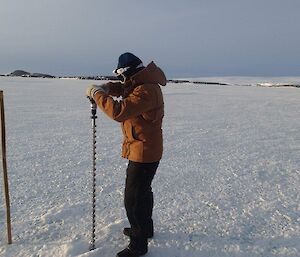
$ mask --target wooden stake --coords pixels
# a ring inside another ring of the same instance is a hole
[[[6,208],[6,212],[7,232],[7,238],[8,244],[11,244],[12,242],[11,224],[10,209],[9,187],[8,182],[7,168],[6,155],[6,143],[5,124],[4,103],[3,95],[3,91],[0,91],[0,99],[1,119],[1,123],[2,153],[3,174],[4,182],[4,189]]]

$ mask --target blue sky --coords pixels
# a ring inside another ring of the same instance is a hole
[[[90,0],[0,0],[0,73],[10,72],[16,69],[60,75],[110,75],[117,63],[118,56],[124,52],[129,51],[139,56],[145,64],[153,60],[164,69],[168,77],[215,76],[233,75],[260,76],[270,76],[299,75],[300,67],[300,25],[299,18],[300,0],[188,0],[184,1],[160,0],[143,1],[139,0],[108,1]]]

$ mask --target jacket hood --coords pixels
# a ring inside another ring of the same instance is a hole
[[[165,86],[167,82],[166,77],[163,71],[152,61],[151,63],[150,63],[143,69],[131,77],[131,80],[132,84],[136,86],[142,84],[148,84],[146,83],[153,84],[158,84],[162,86]]]

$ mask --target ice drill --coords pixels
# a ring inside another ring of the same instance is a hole
[[[95,249],[95,235],[96,219],[96,215],[95,211],[96,207],[96,123],[97,115],[96,117],[97,106],[95,102],[92,98],[89,98],[89,99],[91,103],[91,109],[92,129],[92,145],[93,143],[92,152],[92,230],[90,246],[90,251]]]

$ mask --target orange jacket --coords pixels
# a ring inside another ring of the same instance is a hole
[[[156,162],[161,159],[163,150],[162,121],[164,114],[164,107],[163,96],[159,85],[166,86],[166,77],[162,70],[152,62],[149,65],[134,75],[123,84],[119,82],[110,82],[106,84],[110,89],[108,94],[99,91],[94,95],[94,99],[99,107],[111,118],[121,123],[124,139],[122,149],[122,157],[126,158],[132,161],[144,163]],[[122,96],[122,100],[118,101],[114,100],[111,96]]]

